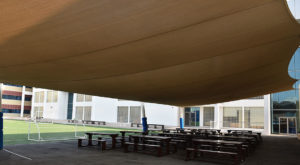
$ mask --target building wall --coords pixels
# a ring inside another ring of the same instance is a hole
[[[83,101],[77,101],[77,96],[78,94],[74,93],[73,98],[73,104],[72,119],[75,119],[76,115],[77,107],[90,107],[91,111],[91,118],[88,120],[99,121],[104,121],[113,123],[126,124],[130,124],[130,108],[133,107],[138,108],[141,110],[142,102],[136,101],[122,100],[110,98],[93,96],[89,101],[85,100],[86,95],[80,95],[84,98]],[[212,126],[204,126],[204,111],[205,107],[214,107],[213,128],[224,129],[223,122],[223,109],[227,107],[240,107],[243,111],[247,107],[259,107],[263,108],[264,120],[264,130],[258,130],[263,132],[268,135],[269,129],[268,125],[269,121],[268,112],[270,111],[269,106],[265,106],[269,103],[269,95],[267,95],[261,99],[248,99],[222,103],[216,104],[206,105],[192,106],[195,107],[199,107],[200,112],[199,113],[199,128],[207,128]],[[169,126],[178,127],[179,125],[179,107],[175,106],[166,105],[150,103],[144,103],[148,123],[153,124],[161,124]],[[53,119],[67,119],[68,105],[68,92],[58,92],[58,102],[54,103],[48,103],[46,102],[48,90],[44,89],[35,88],[33,93],[44,91],[44,96],[43,100],[39,103],[34,102],[33,107],[37,106],[41,106],[44,108],[44,112],[43,117]],[[125,122],[118,122],[118,107],[128,107],[128,120]],[[141,123],[142,112],[141,111],[138,119]],[[83,115],[81,119],[84,119]],[[228,129],[234,129],[233,127]],[[244,128],[248,130],[250,128]]]
[[[91,120],[98,121],[115,122],[115,123],[119,121],[117,121],[118,113],[118,107],[128,107],[129,112],[127,113],[130,114],[130,107],[141,107],[143,102],[125,100],[121,100],[110,98],[93,96],[91,102],[76,102],[77,94],[74,94],[73,111],[73,119],[75,119],[76,109],[77,106],[85,107],[89,106],[92,107],[92,115]],[[157,124],[163,124],[173,126],[177,126],[178,124],[178,116],[177,118],[178,111],[178,107],[166,105],[149,103],[145,104],[146,115],[148,119],[148,123]],[[141,115],[140,117],[140,123],[141,121]],[[131,123],[129,121],[129,119],[127,123]]]
[[[4,114],[4,117],[25,117],[30,116],[31,105],[32,95],[32,88],[19,85],[3,84],[2,85],[2,110]]]
[[[53,101],[49,102],[47,100],[47,92],[56,92],[56,91],[45,89],[38,88],[34,88],[33,91],[33,95],[32,112],[31,117],[34,118],[37,108],[42,107],[43,111],[42,115],[39,117],[50,119],[65,120],[67,117],[67,108],[68,94],[67,92],[57,91],[57,101]],[[43,98],[38,101],[36,100],[37,94],[37,92],[43,92],[44,94]]]
[[[270,95],[266,95],[258,99],[246,99],[228,102],[208,105],[202,105],[189,107],[185,107],[184,113],[188,113],[183,115],[184,116],[184,120],[188,120],[184,122],[186,127],[199,127],[204,128],[227,129],[237,129],[254,130],[262,132],[265,134],[270,134],[270,106]],[[230,126],[224,125],[224,112],[224,108],[236,108],[240,109],[240,117],[238,122],[234,123]],[[208,107],[214,108],[214,113],[211,121],[209,125],[204,125],[204,109]],[[247,108],[251,108],[249,113],[253,113],[252,109],[257,108],[262,109],[258,111],[264,116],[257,116],[257,118],[253,118],[249,117],[250,121],[245,119],[245,114],[249,109]],[[255,122],[260,118],[259,122]],[[199,114],[199,117],[194,117]],[[235,128],[234,124],[235,125],[239,128]],[[195,120],[194,122],[189,120]],[[263,127],[263,129],[259,128]]]

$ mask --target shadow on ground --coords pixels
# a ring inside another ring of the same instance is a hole
[[[38,144],[15,145],[13,146],[6,146],[5,149],[27,157],[33,160],[28,160],[3,151],[0,152],[0,164],[7,164],[30,165],[34,164],[47,165],[64,165],[68,164],[77,165],[87,164],[92,165],[99,165],[134,164],[148,165],[153,164],[175,165],[184,164],[198,165],[221,164],[214,162],[209,162],[200,160],[184,161],[185,152],[181,151],[177,153],[161,157],[156,157],[152,155],[137,153],[123,153],[123,149],[101,151],[96,148],[91,148],[87,147],[81,148],[77,148],[77,144],[76,141],[67,141],[63,142]],[[243,164],[250,165],[300,165],[300,141],[293,137],[265,136],[263,142],[259,145],[254,153],[249,156]]]

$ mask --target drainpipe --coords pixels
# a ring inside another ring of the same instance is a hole
[[[180,117],[180,129],[184,129],[184,117],[183,119],[184,115],[184,107],[179,107]]]
[[[148,129],[147,118],[145,112],[145,107],[143,102],[141,106],[142,108],[142,122],[143,130],[144,134],[147,134],[148,133]]]

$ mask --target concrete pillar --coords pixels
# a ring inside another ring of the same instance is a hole
[[[22,89],[21,103],[21,110],[20,117],[23,117],[24,115],[24,110],[25,96],[25,86],[23,86]]]
[[[242,128],[245,128],[245,120],[244,115],[245,117],[244,113],[245,109],[243,105],[242,108]]]
[[[271,118],[271,98],[269,93],[268,95],[264,95],[264,129],[263,134],[269,135],[270,133],[271,135],[271,128],[272,130],[271,123],[272,119]]]
[[[219,105],[220,104],[215,104],[214,109],[214,128],[216,129],[220,129],[220,117],[219,114],[220,116],[219,108],[220,110]]]
[[[200,115],[199,119],[200,121],[199,122],[199,126],[202,127],[204,126],[204,107],[202,106],[200,106],[200,110],[199,115]]]
[[[179,107],[180,117],[179,121],[180,119],[180,128],[183,129],[184,127],[184,107]]]
[[[36,98],[35,93],[35,89],[33,86],[32,91],[31,105],[31,112],[30,110],[31,115],[31,119],[35,118],[34,117],[34,112],[35,114],[34,108],[36,103],[35,102],[35,96]]]

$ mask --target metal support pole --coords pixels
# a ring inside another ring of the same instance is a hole
[[[4,149],[3,148],[3,120],[2,105],[2,84],[0,84],[0,150]]]
[[[3,148],[3,114],[1,110],[0,112],[0,150],[4,149]]]
[[[184,117],[183,119],[184,115],[184,108],[182,107],[179,108],[180,116],[180,129],[184,129]]]
[[[147,117],[146,116],[144,103],[143,102],[141,106],[142,110],[142,121],[143,131],[146,135],[148,131]]]

